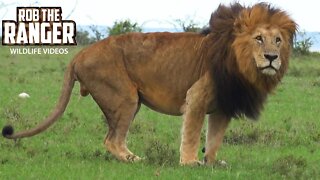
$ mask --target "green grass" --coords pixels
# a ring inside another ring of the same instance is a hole
[[[180,131],[182,122],[181,117],[167,116],[142,107],[131,127],[128,140],[128,147],[139,156],[145,157],[144,161],[132,164],[119,162],[106,152],[102,143],[107,129],[101,112],[91,97],[81,98],[79,92],[79,84],[74,88],[72,97],[67,109],[62,118],[45,132],[37,136],[20,140],[16,142],[0,138],[0,179],[304,179],[320,179],[320,111],[320,55],[312,55],[307,57],[294,57],[291,62],[289,71],[273,95],[270,96],[258,122],[254,122],[246,120],[233,120],[225,135],[225,141],[218,154],[218,158],[227,161],[227,166],[182,167],[178,165],[179,159]],[[65,68],[74,55],[81,48],[69,48],[69,55],[10,55],[9,48],[1,47],[0,52],[1,61],[0,66],[0,128],[7,124],[12,124],[17,131],[32,127],[48,115],[55,105],[59,95]],[[32,96],[28,99],[17,98],[20,92],[26,92]],[[205,132],[204,127],[202,139],[204,145]],[[203,155],[199,149],[200,158]]]

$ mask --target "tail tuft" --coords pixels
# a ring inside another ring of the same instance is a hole
[[[12,126],[10,125],[6,125],[2,130],[2,134],[4,137],[11,136],[14,132],[14,130]]]

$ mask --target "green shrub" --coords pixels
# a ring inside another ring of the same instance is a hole
[[[307,37],[305,32],[299,32],[298,34],[300,35],[302,39],[300,40],[298,40],[295,38],[293,46],[293,53],[297,55],[306,55],[310,54],[310,49],[313,44],[312,38],[311,37]]]
[[[174,21],[178,24],[178,26],[185,32],[198,32],[203,28],[199,27],[198,23],[194,22],[191,18],[191,21],[190,19],[184,20],[178,19]]]
[[[95,40],[95,39],[91,37],[90,36],[88,31],[77,31],[76,40],[78,45],[86,45],[91,44],[96,41]]]
[[[112,27],[108,27],[108,35],[110,36],[114,35],[118,35],[127,33],[132,32],[142,32],[142,28],[137,24],[139,23],[134,23],[127,19],[128,20],[120,21],[115,21],[113,26]]]

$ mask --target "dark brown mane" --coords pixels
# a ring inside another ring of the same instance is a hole
[[[272,78],[268,79],[264,77],[258,77],[266,83],[258,85],[251,83],[239,72],[239,68],[236,62],[236,58],[235,53],[232,47],[232,44],[236,37],[235,29],[238,28],[235,22],[243,10],[248,10],[248,8],[241,6],[238,2],[229,6],[220,5],[216,11],[211,16],[209,23],[210,27],[210,31],[206,30],[211,42],[206,46],[211,49],[208,50],[212,66],[212,75],[214,80],[217,105],[220,111],[229,117],[236,118],[243,116],[245,116],[251,119],[257,119],[262,109],[268,93],[271,91],[280,80],[284,72],[280,75],[281,77]],[[266,9],[269,17],[282,11],[264,3],[256,5]],[[258,86],[264,86],[262,87],[267,90],[263,91]]]

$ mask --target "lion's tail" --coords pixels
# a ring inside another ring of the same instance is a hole
[[[62,88],[60,97],[58,102],[56,106],[50,115],[50,116],[45,119],[45,120],[35,127],[29,130],[24,131],[16,133],[14,133],[13,128],[12,126],[8,125],[3,128],[2,133],[3,136],[9,139],[15,139],[33,136],[42,132],[48,128],[51,125],[63,114],[70,99],[71,93],[74,85],[75,79],[74,72],[73,63],[70,63],[65,73],[63,86]]]

